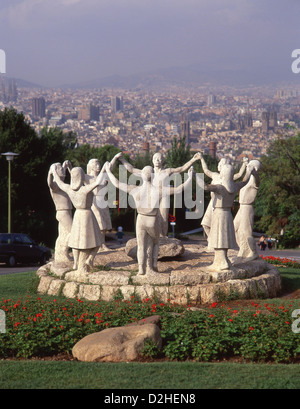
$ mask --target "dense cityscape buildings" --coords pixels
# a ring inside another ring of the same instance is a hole
[[[204,152],[213,156],[229,158],[233,162],[240,161],[243,156],[257,159],[266,152],[269,142],[279,135],[291,135],[298,131],[300,120],[300,88],[290,87],[277,89],[269,86],[236,88],[227,86],[214,87],[210,84],[195,87],[170,85],[160,87],[125,89],[46,89],[17,87],[16,81],[10,81],[6,87],[2,77],[0,93],[0,109],[12,106],[23,113],[27,119],[39,134],[42,127],[57,127],[65,132],[74,131],[77,135],[78,145],[87,144],[100,147],[106,144],[114,145],[133,157],[144,150],[165,152],[171,147],[172,138],[184,136],[191,149]]]

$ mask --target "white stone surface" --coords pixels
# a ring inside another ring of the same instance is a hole
[[[93,191],[94,196],[93,203],[91,208],[95,216],[99,226],[102,236],[102,244],[100,249],[107,250],[107,247],[105,243],[105,233],[113,228],[112,226],[109,208],[102,190],[105,185],[101,185],[96,187]],[[92,159],[88,162],[87,169],[87,173],[85,176],[85,184],[90,185],[88,184],[94,183],[96,179],[100,172],[101,167],[98,159]]]
[[[180,304],[201,305],[235,297],[235,299],[243,298],[254,299],[259,297],[266,298],[277,297],[281,290],[281,278],[278,269],[261,259],[250,261],[244,259],[236,264],[232,263],[237,259],[237,251],[229,250],[228,257],[231,262],[231,267],[227,270],[209,271],[208,267],[213,262],[214,254],[204,252],[205,246],[186,245],[185,253],[176,260],[159,261],[158,266],[161,273],[137,275],[139,265],[122,251],[112,251],[96,255],[96,261],[101,259],[101,264],[111,267],[110,271],[97,271],[83,275],[79,277],[66,269],[63,275],[60,267],[58,271],[60,276],[56,276],[56,263],[50,263],[40,268],[37,273],[40,280],[38,288],[39,293],[46,294],[50,291],[53,296],[61,294],[71,298],[83,298],[88,300],[111,301],[120,296],[127,300],[134,294],[142,300],[147,299],[164,302],[171,300]]]
[[[70,185],[63,182],[60,178],[57,170],[57,166],[55,166],[53,172],[54,180],[60,189],[67,194],[76,210],[74,214],[71,231],[69,236],[68,245],[73,249],[74,261],[73,270],[88,271],[93,264],[94,258],[98,250],[102,243],[102,236],[96,219],[91,209],[94,195],[92,191],[100,184],[102,177],[102,173],[100,173],[95,182],[87,186],[84,186],[84,173],[82,169],[78,167],[73,168],[71,171],[71,181]]]
[[[159,208],[157,217],[158,221],[159,237],[166,237],[168,233],[169,200],[168,194],[167,193],[168,189],[164,189],[162,188],[169,184],[169,180],[170,176],[184,172],[188,170],[192,165],[196,161],[200,159],[200,153],[196,153],[191,160],[184,165],[180,167],[174,168],[163,168],[163,158],[161,153],[157,152],[153,156],[152,160],[154,173],[153,184],[156,188],[161,190],[163,192],[162,196],[160,200]],[[137,176],[142,177],[142,170],[135,168],[125,160],[122,154],[119,158],[121,162],[126,168],[129,172]]]
[[[147,166],[141,171],[142,184],[139,186],[128,185],[118,181],[111,171],[109,162],[106,162],[106,171],[108,176],[115,187],[124,191],[131,195],[134,201],[138,213],[136,223],[137,255],[140,275],[148,274],[157,271],[158,250],[160,233],[159,214],[160,203],[163,196],[163,189],[161,186],[157,187],[153,181],[153,175],[154,171],[151,166]],[[182,191],[192,180],[192,170],[190,167],[188,180],[183,184],[175,188],[171,187],[169,191],[171,195]]]
[[[225,270],[229,268],[231,264],[227,256],[228,249],[233,249],[237,248],[232,214],[231,209],[235,198],[240,189],[245,186],[249,179],[251,174],[251,168],[247,169],[247,172],[242,182],[234,182],[234,170],[232,166],[233,165],[225,164],[221,166],[220,175],[220,180],[219,184],[215,184],[205,185],[204,188],[212,192],[213,210],[213,215],[211,219],[211,224],[208,239],[208,247],[214,249],[214,253],[215,255],[213,264],[208,268],[212,271]]]
[[[56,211],[56,218],[58,222],[58,237],[56,241],[55,246],[54,258],[56,262],[61,263],[69,262],[71,258],[69,254],[69,248],[68,241],[72,225],[72,210],[73,208],[72,203],[67,193],[62,190],[54,180],[54,169],[56,169],[57,177],[62,181],[64,181],[66,174],[66,169],[69,165],[69,161],[65,161],[62,166],[60,163],[52,164],[49,170],[47,180],[50,191],[55,207]]]
[[[240,190],[239,197],[239,202],[240,204],[239,209],[234,219],[234,225],[236,237],[239,248],[238,257],[244,258],[252,260],[259,257],[256,247],[254,239],[252,234],[253,230],[254,216],[254,202],[258,192],[259,186],[259,177],[258,173],[261,165],[259,161],[255,160],[249,162],[247,168],[252,170],[253,172],[247,184]]]

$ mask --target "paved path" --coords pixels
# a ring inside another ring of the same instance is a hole
[[[266,256],[273,256],[275,257],[286,258],[284,257],[298,261],[300,264],[300,248],[299,250],[295,249],[289,250],[271,250],[267,249],[264,251],[258,251],[259,254],[265,257]]]
[[[20,273],[24,272],[35,271],[40,267],[39,265],[29,266],[28,265],[24,266],[11,267],[7,267],[6,264],[0,264],[0,275],[3,275],[15,273]]]

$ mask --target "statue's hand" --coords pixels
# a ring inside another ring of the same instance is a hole
[[[119,159],[123,157],[123,152],[119,152],[119,153],[115,155],[115,159]]]
[[[72,167],[71,162],[69,160],[65,160],[63,163],[63,167],[68,168]]]
[[[197,160],[201,160],[202,158],[203,157],[201,152],[197,152],[194,156],[194,159]]]

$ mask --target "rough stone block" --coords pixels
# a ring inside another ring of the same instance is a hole
[[[95,285],[88,285],[81,284],[79,287],[78,297],[93,301],[96,301],[100,299],[101,292],[100,287],[101,286]]]
[[[63,295],[67,297],[68,298],[76,298],[78,290],[78,285],[76,283],[72,282],[67,282],[64,287],[63,290]]]
[[[48,295],[59,295],[63,285],[64,285],[65,282],[63,280],[55,279],[51,281],[48,291],[47,290]]]
[[[48,291],[51,283],[54,279],[53,277],[49,276],[44,276],[44,275],[40,277],[40,281],[37,290],[37,292],[43,294],[47,294]]]
[[[153,286],[149,285],[146,284],[146,285],[135,286],[135,294],[142,300],[149,298],[150,299],[152,298],[154,294],[154,290]]]

